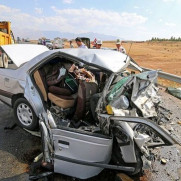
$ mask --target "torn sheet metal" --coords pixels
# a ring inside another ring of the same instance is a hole
[[[135,107],[139,108],[143,115],[143,117],[147,117],[146,118],[157,116],[157,113],[155,108],[155,104],[158,104],[160,100],[160,98],[157,94],[157,90],[158,91],[156,87],[152,84],[147,88],[148,89],[142,92],[141,93],[135,100],[132,100],[132,102],[137,106]]]
[[[148,118],[148,117],[152,117],[157,116],[157,114],[155,108],[155,104],[158,104],[160,101],[160,99],[158,95],[157,94],[158,90],[154,85],[155,80],[156,82],[157,76],[158,76],[157,71],[151,71],[149,72],[145,72],[136,76],[135,76],[133,84],[133,89],[132,93],[131,100],[142,113],[144,118],[145,117]]]
[[[145,72],[127,77],[120,80],[113,88],[108,95],[108,102],[112,107],[113,111],[115,115],[123,116],[127,116],[131,114],[130,111],[134,108],[136,108],[140,110],[142,114],[142,116],[147,118],[157,116],[155,105],[159,103],[160,102],[160,98],[157,94],[158,90],[154,85],[158,76],[157,71],[147,71],[149,72]],[[131,103],[129,109],[126,110],[120,109],[116,102],[118,102],[119,98],[123,95],[126,96]],[[135,113],[134,116],[138,116]]]

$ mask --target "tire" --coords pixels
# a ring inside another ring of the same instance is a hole
[[[25,98],[20,98],[16,100],[13,107],[14,114],[16,123],[17,123],[17,125],[21,127],[22,128],[23,128],[33,131],[38,129],[38,118],[35,113],[33,109],[29,103]]]

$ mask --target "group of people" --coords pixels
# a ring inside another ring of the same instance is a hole
[[[126,50],[125,49],[122,45],[122,43],[119,38],[118,40],[117,38],[116,43],[116,50],[119,52],[126,54]],[[75,41],[79,49],[80,48],[86,48],[86,49],[88,48],[83,42],[81,39],[82,38],[76,38]],[[98,39],[98,40],[95,39],[93,43],[94,43],[94,44],[93,48],[97,49],[101,49],[102,44],[102,40]],[[70,48],[74,48],[73,43],[72,45],[72,41],[70,41]]]

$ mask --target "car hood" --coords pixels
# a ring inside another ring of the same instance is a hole
[[[1,46],[2,48],[7,54],[14,63],[18,67],[24,63],[29,61],[38,55],[49,50],[46,46],[41,45],[25,44],[15,44],[11,45],[5,45]]]

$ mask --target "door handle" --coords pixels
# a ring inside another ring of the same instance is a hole
[[[60,140],[58,141],[59,149],[62,150],[64,148],[68,149],[69,147],[69,142],[64,141]]]
[[[4,78],[4,81],[9,82],[9,78]]]

